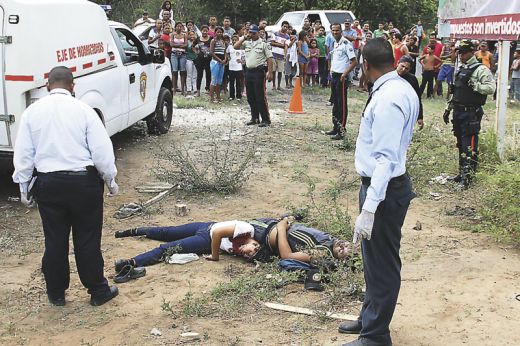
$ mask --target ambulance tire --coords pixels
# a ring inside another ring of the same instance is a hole
[[[148,133],[154,135],[158,135],[168,133],[172,120],[173,103],[172,99],[172,95],[170,91],[166,88],[162,87],[159,93],[157,105],[154,113],[153,113],[146,119],[148,131]]]

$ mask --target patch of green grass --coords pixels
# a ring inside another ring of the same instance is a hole
[[[176,105],[178,109],[182,109],[203,108],[216,108],[216,105],[211,103],[207,98],[203,97],[199,97],[189,98],[189,99],[183,96],[174,96],[173,99],[174,104]]]

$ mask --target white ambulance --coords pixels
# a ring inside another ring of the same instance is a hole
[[[160,134],[168,132],[172,119],[171,68],[162,50],[150,51],[132,32],[129,28],[119,23],[108,21],[100,5],[84,0],[0,0],[0,158],[11,159],[21,114],[29,105],[47,94],[46,85],[49,71],[56,66],[66,66],[72,71],[75,78],[75,97],[87,103],[98,113],[110,135],[120,132],[140,120],[146,119],[149,133]]]

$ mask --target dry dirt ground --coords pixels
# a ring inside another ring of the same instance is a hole
[[[294,178],[296,170],[302,170],[319,179],[321,187],[336,179],[342,171],[352,181],[356,181],[352,151],[342,150],[319,132],[330,125],[330,109],[324,105],[327,97],[318,93],[304,95],[305,115],[291,115],[284,111],[289,93],[271,93],[270,100],[273,125],[269,128],[251,128],[243,125],[248,119],[246,103],[235,105],[227,103],[221,108],[177,109],[169,134],[159,137],[147,136],[141,124],[113,137],[119,172],[120,195],[105,199],[105,218],[102,243],[106,276],[113,275],[113,261],[117,258],[127,258],[154,247],[156,243],[142,239],[114,239],[114,231],[142,225],[174,225],[192,221],[238,219],[277,215],[285,211],[288,204],[296,205],[305,200],[306,185]],[[196,261],[183,266],[163,264],[148,267],[146,277],[119,286],[121,295],[108,304],[94,309],[88,303],[88,295],[77,277],[71,245],[71,284],[67,294],[67,305],[61,308],[50,306],[47,301],[40,269],[43,239],[38,211],[26,209],[8,198],[17,195],[17,187],[11,184],[8,176],[2,176],[0,184],[0,283],[0,344],[5,345],[265,345],[339,345],[355,338],[337,333],[338,321],[274,311],[259,305],[252,314],[248,306],[253,302],[244,302],[244,314],[239,318],[171,318],[160,308],[164,299],[176,307],[187,293],[206,294],[219,282],[230,280],[227,274],[231,264],[236,268],[246,268],[252,265],[225,255],[220,262]],[[465,205],[458,194],[449,194],[438,200],[430,199],[426,193],[413,201],[404,225],[401,255],[403,262],[401,294],[391,327],[394,345],[519,345],[520,302],[514,299],[520,292],[520,260],[519,251],[495,242],[488,236],[457,230],[458,218],[445,215],[445,210],[456,205]],[[195,153],[208,148],[212,136],[223,146],[255,144],[258,163],[251,178],[239,192],[228,196],[211,195],[189,196],[173,194],[143,215],[120,221],[111,216],[122,203],[146,200],[152,196],[137,193],[134,187],[156,179],[152,172],[160,146],[167,147],[173,142],[181,143]],[[284,288],[286,303],[305,307],[323,298],[324,293],[306,292],[301,285],[293,284]],[[348,125],[357,133],[358,117],[366,95],[357,94],[350,100],[352,112]],[[355,218],[357,192],[352,188],[341,197],[343,204]],[[186,203],[190,210],[186,217],[175,216],[174,205],[179,202]],[[360,307],[359,301],[344,307],[346,313],[357,314]],[[194,340],[179,336],[185,331],[198,332],[201,338]],[[159,329],[163,336],[151,336],[151,328]],[[422,231],[412,229],[418,220],[422,223]]]

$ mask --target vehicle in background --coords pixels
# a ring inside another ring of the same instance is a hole
[[[307,11],[299,11],[287,12],[282,15],[274,25],[267,26],[265,31],[271,34],[279,30],[283,21],[288,21],[291,26],[298,32],[302,30],[304,19],[308,18],[311,24],[319,19],[325,28],[326,32],[330,32],[330,24],[337,23],[343,24],[347,19],[352,21],[356,18],[352,11],[334,10],[309,10]]]
[[[49,71],[56,66],[66,66],[73,72],[75,87],[75,97],[90,105],[102,120],[109,135],[122,131],[141,120],[146,120],[149,133],[156,134],[167,133],[171,124],[173,107],[171,90],[172,84],[170,64],[160,49],[151,50],[138,39],[127,26],[120,23],[109,21],[101,7],[87,0],[12,0],[0,3],[0,157],[11,162],[18,128],[22,114],[29,105],[48,94],[46,87]],[[80,13],[80,16],[70,16],[63,13]],[[64,26],[75,30],[63,30]]]

